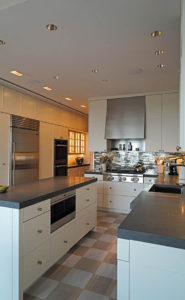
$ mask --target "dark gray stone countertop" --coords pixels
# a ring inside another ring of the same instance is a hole
[[[102,175],[103,173],[103,171],[97,170],[89,170],[85,171],[85,174],[91,174]]]
[[[90,164],[88,163],[85,164],[77,165],[78,164],[74,165],[68,165],[68,169],[72,168],[76,168],[81,167],[90,166]]]
[[[19,209],[32,205],[58,195],[81,187],[97,181],[97,179],[95,178],[76,177],[70,176],[60,176],[62,177],[57,177],[36,181],[35,182],[23,185],[19,185],[14,187],[10,187],[6,193],[0,193],[0,206]]]
[[[121,238],[168,246],[183,249],[185,249],[185,187],[184,189],[184,194],[173,194],[150,192],[141,192],[135,200],[134,207],[130,214],[126,218],[118,228],[118,237]],[[164,184],[173,185],[178,184],[178,176],[173,176],[165,175],[161,174],[156,181],[157,184]]]

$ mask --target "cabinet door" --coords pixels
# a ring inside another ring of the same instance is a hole
[[[176,148],[179,144],[179,95],[176,93],[173,93],[169,94],[164,94],[162,100],[162,149],[166,152],[175,152]]]
[[[105,138],[105,128],[106,118],[107,104],[107,100],[97,100],[95,101],[89,101],[89,151],[93,152],[97,151],[102,152],[100,151],[105,151],[107,147],[107,142]]]
[[[0,113],[0,139],[1,143],[0,152],[0,185],[9,185],[9,169],[10,149],[10,117],[8,114]]]
[[[118,260],[118,267],[117,274],[118,278],[117,287],[117,299],[120,300],[128,300],[130,299],[129,294],[129,280],[130,276],[129,271],[129,262],[125,262],[125,261]]]
[[[128,196],[110,195],[104,195],[103,203],[103,207],[107,208],[111,210],[119,212],[126,213],[126,214],[130,212],[130,204],[134,199],[135,197]]]
[[[162,137],[161,133],[162,119],[161,113],[162,105],[162,96],[160,95],[152,95],[146,97],[146,151],[148,152],[159,151],[161,148],[161,141]]]
[[[58,125],[54,125],[54,139],[59,139],[68,140],[68,129],[64,127]]]
[[[53,177],[54,163],[54,151],[53,132],[53,126],[50,124],[45,123],[41,122],[40,125],[39,144],[40,151],[39,156],[39,178],[41,179]]]

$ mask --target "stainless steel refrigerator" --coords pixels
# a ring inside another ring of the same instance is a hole
[[[17,185],[35,181],[39,179],[39,121],[18,116],[12,115],[11,118],[12,148],[11,167],[11,185]]]

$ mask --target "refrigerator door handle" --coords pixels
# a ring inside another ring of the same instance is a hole
[[[15,142],[13,142],[12,145],[12,184],[14,187],[15,183]]]

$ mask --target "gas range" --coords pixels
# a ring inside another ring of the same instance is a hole
[[[142,183],[144,182],[143,177],[144,171],[142,172],[135,171],[134,169],[120,169],[118,170],[112,170],[104,173],[103,176],[103,180],[106,181],[120,182],[133,183]]]

